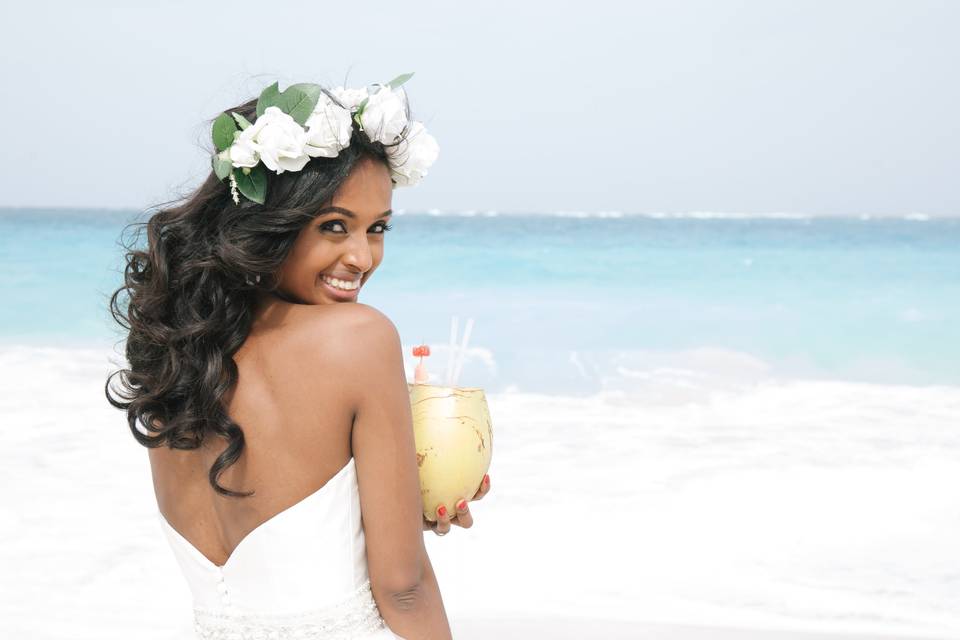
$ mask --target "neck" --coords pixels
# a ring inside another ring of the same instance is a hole
[[[283,323],[285,317],[290,310],[290,305],[300,305],[305,304],[281,291],[268,291],[258,290],[256,294],[253,315],[253,328],[267,328],[277,326]]]

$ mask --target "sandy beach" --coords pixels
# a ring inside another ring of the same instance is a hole
[[[491,495],[473,506],[475,527],[426,540],[457,638],[674,638],[678,639],[955,638],[958,634],[956,539],[960,536],[956,491],[960,396],[955,388],[771,383],[696,395],[688,387],[683,402],[664,394],[637,399],[620,394],[579,398],[510,393],[490,395],[496,430]],[[8,497],[0,506],[0,637],[41,639],[188,638],[191,599],[158,526],[146,452],[131,439],[122,415],[102,400],[103,377],[117,355],[103,349],[23,348],[0,350],[4,392],[0,397],[0,484]],[[907,418],[912,429],[897,428]]]
[[[773,629],[749,629],[732,627],[700,626],[623,621],[562,618],[507,617],[499,620],[458,620],[452,624],[454,636],[457,640],[478,640],[492,638],[511,640],[539,638],[554,640],[579,640],[585,638],[602,638],[606,640],[919,640],[926,636],[909,636],[905,635],[795,632]]]

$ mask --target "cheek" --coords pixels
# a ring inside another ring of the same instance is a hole
[[[321,243],[298,242],[294,247],[283,266],[281,273],[281,283],[290,289],[294,290],[312,287],[317,276],[325,266],[326,253],[323,248]]]
[[[298,285],[304,287],[313,287],[320,272],[329,266],[327,263],[328,258],[323,251],[315,250],[307,254],[299,261],[295,265],[294,277]]]

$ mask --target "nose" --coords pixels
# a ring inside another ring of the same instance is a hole
[[[369,271],[372,267],[373,257],[366,234],[357,234],[350,237],[347,243],[344,244],[344,252],[342,258],[342,263],[353,270],[362,273]]]

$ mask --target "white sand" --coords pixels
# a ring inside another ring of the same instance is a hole
[[[699,626],[589,619],[563,618],[506,617],[498,620],[478,619],[457,620],[451,623],[454,639],[459,640],[525,640],[534,639],[567,640],[601,639],[606,640],[882,640],[912,640],[922,638],[918,636],[875,634],[847,634],[794,632],[774,629],[748,629],[733,627]]]
[[[918,640],[924,636],[888,635],[884,634],[810,633],[772,629],[746,629],[735,627],[712,627],[688,625],[556,617],[552,618],[516,617],[508,617],[497,620],[475,619],[457,620],[451,623],[454,639],[459,640],[488,640],[493,637],[499,640],[526,640],[542,638],[552,640],[583,640],[587,638],[602,638],[606,640],[913,640]]]
[[[960,388],[923,388],[802,381],[698,386],[688,377],[644,395],[609,393],[582,399],[518,394],[489,396],[495,429],[491,495],[474,506],[475,527],[426,540],[458,638],[723,638],[960,637],[960,491]],[[0,638],[181,639],[189,636],[190,596],[158,527],[146,453],[129,434],[122,413],[107,406],[102,389],[110,354],[101,350],[9,349],[0,350],[0,490]]]

